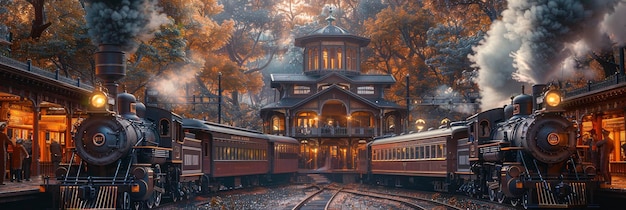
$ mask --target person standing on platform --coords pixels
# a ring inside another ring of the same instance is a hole
[[[22,165],[24,158],[28,158],[29,157],[28,153],[24,147],[23,144],[23,139],[17,139],[15,145],[13,149],[12,164],[12,173],[17,181],[18,182],[22,182]]]
[[[609,137],[610,132],[608,130],[602,129],[602,131],[603,139],[597,142],[596,144],[600,153],[600,171],[604,179],[604,182],[609,185],[611,184],[611,175],[609,171],[609,157],[611,153],[614,149],[614,144],[613,140]]]
[[[62,159],[62,153],[60,144],[55,140],[53,139],[51,144],[50,146],[51,158],[53,165],[53,174],[59,166],[60,163]]]
[[[24,159],[22,167],[23,172],[24,176],[23,176],[26,181],[30,181],[31,173],[32,153],[32,141],[30,138],[25,141],[24,141],[23,145],[26,150],[28,155],[27,158]]]
[[[6,129],[7,123],[5,122],[0,122],[0,168],[2,173],[0,177],[0,185],[5,185],[4,181],[6,174],[6,170],[7,150],[7,145],[9,144],[10,140],[7,135],[6,133]]]
[[[588,161],[590,161],[596,169],[599,169],[599,166],[597,161],[598,159],[596,144],[597,139],[597,135],[595,131],[595,129],[588,130],[589,136],[585,143],[586,144],[589,146],[588,151]]]

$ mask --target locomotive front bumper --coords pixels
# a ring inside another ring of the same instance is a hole
[[[127,183],[89,184],[75,184],[71,183],[55,184],[51,184],[51,183],[40,185],[40,192],[51,194],[53,204],[53,208],[68,209],[81,209],[85,208],[100,209],[115,209],[129,205],[123,203],[130,203],[131,197],[135,197],[140,191],[140,186],[131,182],[125,182]]]
[[[599,206],[595,204],[594,193],[598,186],[596,182],[590,181],[529,181],[518,182],[516,187],[529,189],[530,194],[527,198],[527,208],[598,208]]]

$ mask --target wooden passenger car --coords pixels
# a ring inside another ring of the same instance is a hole
[[[296,139],[288,137],[282,136],[270,135],[266,135],[270,143],[269,148],[270,159],[271,167],[270,165],[271,170],[270,173],[273,174],[296,173],[298,169],[298,155],[300,143]]]
[[[463,125],[455,125],[433,130],[379,139],[372,142],[369,149],[371,153],[371,161],[370,170],[374,178],[377,182],[389,185],[417,185],[425,183],[431,183],[435,185],[433,189],[447,191],[444,189],[445,178],[456,170],[457,160],[456,156],[457,148],[457,144],[460,139],[467,139],[468,135],[467,126]],[[429,188],[434,186],[424,186]]]
[[[202,163],[202,169],[203,173],[208,174],[212,183],[216,182],[223,186],[239,187],[239,186],[259,183],[259,176],[268,174],[270,170],[270,165],[268,155],[268,151],[269,143],[267,137],[260,132],[213,123],[195,119],[183,119],[183,126],[184,130],[194,134],[202,143],[201,149],[203,154]]]

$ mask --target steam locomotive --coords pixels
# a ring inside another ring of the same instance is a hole
[[[127,209],[151,208],[159,206],[163,197],[168,197],[175,202],[192,196],[196,194],[290,180],[297,170],[297,154],[300,142],[292,138],[280,136],[267,135],[260,132],[193,119],[186,119],[170,111],[156,107],[146,106],[138,102],[133,95],[126,93],[117,94],[117,112],[110,110],[111,104],[106,92],[98,88],[90,98],[90,104],[87,110],[89,117],[83,120],[77,128],[74,138],[75,146],[68,163],[62,164],[55,172],[55,179],[46,181],[39,189],[52,195],[53,208],[92,208]]]
[[[575,124],[561,115],[562,110],[559,105],[562,98],[560,90],[552,85],[534,85],[532,95],[522,94],[513,98],[511,104],[504,107],[488,110],[469,117],[464,122],[454,122],[436,129],[417,133],[376,139],[367,145],[367,152],[371,158],[368,162],[367,168],[369,180],[375,184],[421,188],[449,192],[462,192],[475,197],[487,197],[492,201],[504,202],[508,200],[514,206],[521,204],[526,208],[550,208],[595,207],[594,193],[600,184],[594,180],[596,170],[592,163],[586,162],[581,158],[582,151],[577,148],[577,130]]]

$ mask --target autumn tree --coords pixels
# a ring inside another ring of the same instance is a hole
[[[94,46],[90,44],[90,40],[86,33],[84,14],[81,4],[73,1],[46,1],[43,6],[39,4],[44,1],[14,1],[6,7],[10,14],[7,18],[2,20],[8,27],[12,35],[11,57],[24,62],[28,59],[32,60],[33,65],[52,71],[59,70],[62,76],[74,78],[80,78],[87,83],[93,84],[95,80],[95,76],[93,72],[93,54],[95,50]],[[39,6],[45,7],[45,22],[51,24],[42,24],[51,26],[42,31],[43,27],[37,27],[38,31],[34,40],[32,23],[35,18],[43,18],[35,13],[41,10],[35,10],[30,2],[35,2]]]

